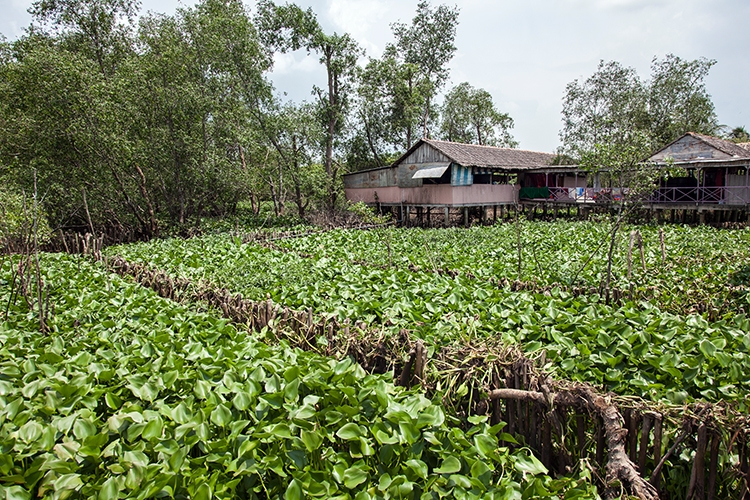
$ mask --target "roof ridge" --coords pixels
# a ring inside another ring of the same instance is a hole
[[[493,149],[511,150],[515,151],[532,153],[541,154],[546,154],[554,156],[558,153],[552,153],[544,151],[537,151],[525,149],[508,147],[503,147],[488,145],[473,144],[463,143],[451,141],[447,141],[434,139],[421,139],[424,141],[430,143],[457,144],[455,145],[486,148]]]
[[[687,134],[700,140],[712,147],[720,151],[733,157],[745,158],[750,152],[747,148],[740,146],[736,143],[718,137],[692,132],[687,132]]]

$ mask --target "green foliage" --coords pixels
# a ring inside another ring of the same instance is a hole
[[[739,126],[732,129],[726,135],[726,139],[730,140],[736,143],[750,142],[750,135],[747,131],[744,126]]]
[[[23,306],[12,306],[0,329],[0,493],[7,498],[125,497],[222,498],[400,498],[405,497],[518,498],[532,491],[535,497],[597,496],[587,474],[575,474],[552,481],[539,461],[522,448],[514,452],[498,446],[502,425],[490,426],[482,416],[463,431],[438,403],[392,385],[385,376],[370,376],[348,359],[334,360],[285,346],[268,346],[214,316],[185,309],[85,261],[60,255],[44,257],[43,267],[57,307],[47,335],[40,334]],[[7,279],[13,263],[3,262],[0,279]],[[0,301],[7,300],[7,290],[0,287]]]
[[[452,59],[457,49],[454,43],[458,24],[459,8],[440,5],[435,9],[426,1],[420,1],[411,25],[399,22],[391,24],[391,28],[396,42],[387,46],[385,50],[386,56],[391,57],[406,65],[402,74],[406,79],[408,92],[404,94],[406,98],[404,104],[416,104],[421,100],[421,113],[417,116],[411,106],[404,106],[404,118],[417,119],[417,123],[423,132],[423,136],[429,136],[428,129],[432,116],[434,98],[447,81],[449,74],[448,64]],[[415,123],[406,121],[407,135]],[[411,140],[405,147],[411,147]]]
[[[240,243],[226,237],[168,241],[114,248],[109,251],[194,280],[206,280],[252,299],[263,300],[268,293],[276,303],[364,321],[396,336],[402,327],[436,347],[498,337],[510,344],[519,344],[531,354],[544,349],[553,369],[567,378],[602,385],[621,394],[635,394],[658,401],[696,399],[740,401],[750,387],[744,374],[750,369],[750,324],[747,319],[748,289],[729,286],[748,258],[750,232],[678,227],[666,228],[667,261],[662,262],[658,229],[642,226],[646,271],[637,266],[630,279],[627,272],[627,241],[616,239],[611,285],[632,291],[634,300],[619,306],[606,305],[596,293],[577,296],[553,288],[546,293],[514,292],[502,284],[502,279],[516,280],[515,238],[513,224],[468,230],[383,229],[378,231],[336,231],[277,242],[291,253]],[[596,223],[523,223],[523,280],[541,284],[560,284],[598,288],[604,279],[607,257],[603,252],[592,255],[610,228]],[[710,311],[721,311],[711,323],[706,319]],[[455,270],[451,273],[429,272],[444,269]]]
[[[649,151],[650,144],[643,141],[643,135],[639,132],[648,126],[647,91],[634,69],[624,67],[615,61],[606,62],[600,61],[597,71],[584,81],[575,80],[567,85],[563,102],[563,127],[560,132],[564,153],[579,159],[583,154],[592,152],[598,144],[610,147],[628,146],[632,145],[638,147],[642,157]]]
[[[490,94],[486,90],[473,88],[467,81],[455,87],[447,93],[443,107],[441,127],[442,136],[447,140],[457,142],[504,147],[517,147],[518,143],[513,138],[509,131],[513,126],[513,120],[509,115],[496,110]]]
[[[651,152],[663,146],[689,131],[708,134],[717,134],[718,126],[713,104],[705,88],[704,80],[715,61],[702,58],[688,62],[670,53],[663,60],[653,59],[650,81],[642,81],[633,68],[626,68],[616,61],[600,62],[596,72],[584,81],[575,80],[567,85],[563,102],[563,127],[560,132],[563,152],[575,158],[592,153],[598,144],[609,149],[628,147],[638,149],[642,161]]]
[[[7,185],[0,185],[0,247],[17,251],[29,245],[33,237],[34,225],[34,216],[33,199]],[[50,240],[52,233],[42,206],[37,207],[36,219],[38,244],[43,245]]]

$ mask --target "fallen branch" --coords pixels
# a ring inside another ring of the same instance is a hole
[[[536,402],[550,409],[554,406],[573,406],[597,413],[602,418],[608,451],[606,467],[606,481],[607,489],[604,495],[608,498],[616,498],[621,496],[615,485],[621,484],[629,494],[643,500],[655,500],[659,499],[657,490],[641,476],[625,451],[625,438],[629,432],[623,426],[623,419],[616,407],[604,396],[594,393],[592,389],[583,386],[579,386],[572,389],[558,392],[548,399],[542,392],[520,390],[516,389],[496,389],[490,392],[490,399],[507,399]]]

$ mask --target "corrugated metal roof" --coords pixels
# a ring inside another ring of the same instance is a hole
[[[415,144],[392,165],[396,166],[403,161],[422,144],[426,144],[436,149],[455,163],[467,167],[475,167],[505,170],[526,170],[550,165],[556,156],[555,154],[523,150],[518,149],[476,145],[426,139],[422,139]]]

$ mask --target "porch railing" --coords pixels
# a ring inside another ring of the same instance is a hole
[[[655,189],[644,201],[651,204],[703,204],[750,205],[750,186],[725,186],[709,187],[662,187]],[[583,188],[549,187],[550,201],[561,203],[603,203],[620,201],[624,195],[628,194],[627,188],[623,189],[617,188]]]
[[[712,204],[745,205],[750,203],[750,186],[725,186],[713,187],[710,186],[706,187],[661,187],[655,190],[649,197],[647,202],[657,204]]]

